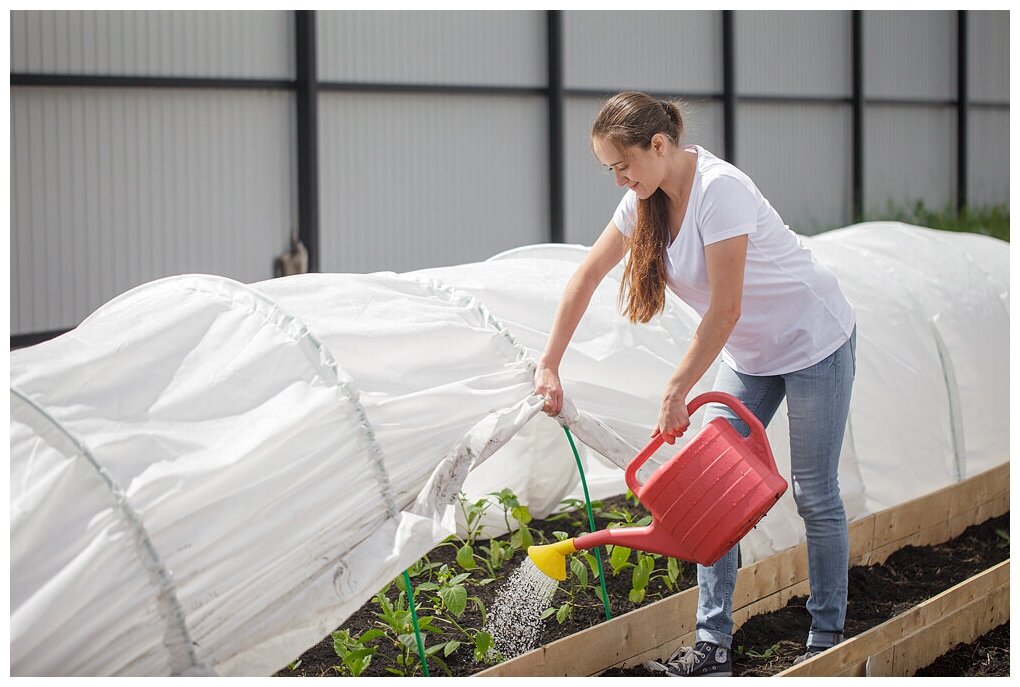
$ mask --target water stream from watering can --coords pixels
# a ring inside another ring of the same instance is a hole
[[[549,607],[559,583],[540,571],[528,557],[519,566],[504,582],[491,605],[483,630],[489,633],[493,639],[490,659],[495,651],[505,660],[534,649],[545,623],[542,614]],[[564,425],[564,430],[574,457],[583,491],[591,531],[595,531],[595,522],[582,463],[569,429]],[[607,592],[605,584],[600,553],[595,550],[603,603],[607,621],[611,616]]]
[[[505,660],[526,652],[534,648],[546,621],[539,616],[547,609],[559,583],[538,570],[530,559],[526,558],[521,564],[505,581],[498,591],[489,611],[484,629],[493,637],[493,648]]]

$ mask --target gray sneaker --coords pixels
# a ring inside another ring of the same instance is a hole
[[[732,676],[732,665],[730,651],[726,648],[707,641],[697,641],[694,647],[682,646],[676,650],[664,664],[654,661],[649,661],[647,666],[655,670],[660,670],[672,677],[723,676]]]
[[[793,665],[799,664],[818,654],[822,653],[824,651],[829,647],[808,646],[806,652],[802,655],[799,656],[794,660]]]

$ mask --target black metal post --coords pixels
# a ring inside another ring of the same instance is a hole
[[[851,174],[852,192],[852,222],[863,222],[864,215],[863,170],[864,164],[863,151],[864,147],[863,132],[864,106],[863,79],[863,21],[862,10],[851,11],[851,40],[852,126],[851,142],[852,150],[852,170]]]
[[[967,204],[968,182],[967,173],[968,139],[968,36],[967,11],[961,9],[957,14],[957,77],[958,81],[957,118],[958,141],[957,160],[957,210],[961,215]]]
[[[723,112],[724,155],[726,160],[732,164],[736,164],[736,109],[735,64],[734,15],[734,10],[723,10],[722,15],[722,42]]]
[[[318,272],[320,268],[318,178],[318,138],[317,134],[318,112],[317,105],[318,89],[316,51],[316,33],[315,12],[311,10],[297,10],[295,14],[297,144],[297,173],[298,235],[308,252],[308,272]]]
[[[563,56],[562,43],[562,20],[561,11],[553,10],[547,12],[548,79],[549,148],[550,228],[550,242],[563,243],[565,239],[565,174],[563,144],[564,114]]]

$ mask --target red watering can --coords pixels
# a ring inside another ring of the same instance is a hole
[[[690,416],[705,403],[720,402],[732,408],[752,431],[746,439],[723,417],[713,419],[673,457],[658,468],[644,484],[638,482],[637,471],[665,441],[658,433],[628,466],[625,475],[629,488],[652,515],[652,523],[645,527],[607,529],[547,545],[529,547],[528,554],[534,564],[549,577],[560,580],[566,579],[565,556],[578,550],[613,544],[708,565],[715,563],[759,521],[786,491],[788,484],[778,472],[762,423],[736,398],[723,392],[708,392],[693,399],[687,406]]]

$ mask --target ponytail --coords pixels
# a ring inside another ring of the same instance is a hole
[[[632,323],[645,323],[663,311],[665,304],[666,274],[665,253],[669,241],[668,198],[660,188],[650,198],[638,201],[637,218],[632,235],[627,241],[629,255],[626,260],[618,299],[621,310]]]

